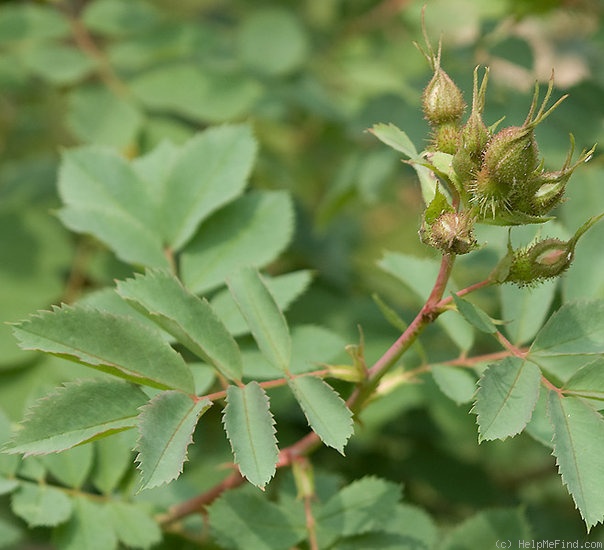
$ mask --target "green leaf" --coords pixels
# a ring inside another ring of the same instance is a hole
[[[504,543],[522,541],[526,541],[529,545],[533,538],[529,523],[526,519],[522,510],[518,509],[495,509],[479,513],[461,523],[451,530],[441,546],[442,550],[475,550],[479,548],[496,548]]]
[[[31,72],[56,86],[73,84],[89,75],[95,69],[96,61],[75,47],[44,42],[33,45],[24,55],[24,63]]]
[[[12,518],[6,520],[0,516],[0,543],[4,547],[9,548],[13,545],[18,549],[18,543],[24,538],[22,530],[17,526]]]
[[[288,550],[303,540],[307,536],[303,515],[295,525],[288,513],[276,504],[266,499],[263,495],[253,494],[243,489],[227,491],[209,507],[209,520],[212,534],[223,548],[265,550]]]
[[[431,372],[435,382],[443,393],[448,397],[460,405],[471,401],[476,391],[476,379],[469,369],[437,364],[432,366]]]
[[[195,400],[186,395],[176,391],[165,391],[155,396],[148,404],[141,408],[138,427],[140,436],[137,445],[138,455],[136,459],[142,474],[140,490],[161,485],[177,478],[182,472],[183,465],[187,458],[187,448],[193,442],[192,435],[200,417],[211,407],[212,402],[205,398]]]
[[[385,144],[402,153],[406,156],[411,159],[417,158],[419,155],[414,145],[405,132],[401,130],[393,124],[385,124],[381,123],[373,126],[369,131]]]
[[[226,433],[231,445],[235,461],[238,465],[242,475],[255,485],[262,488],[274,475],[278,458],[278,449],[275,435],[274,420],[269,409],[269,399],[265,392],[258,383],[253,381],[243,387],[231,386],[227,387],[227,405],[224,411],[223,421]]]
[[[68,37],[70,33],[70,28],[67,20],[54,7],[43,5],[19,4],[13,5],[4,5],[0,11],[0,44],[4,44],[24,40],[39,40]]]
[[[557,280],[551,280],[543,283],[533,288],[519,288],[514,285],[499,285],[500,299],[502,310],[502,316],[506,321],[505,330],[514,344],[520,345],[531,340],[542,326],[551,305],[557,286]]]
[[[260,350],[272,365],[284,372],[288,371],[291,355],[291,340],[288,326],[284,317],[257,271],[251,268],[242,268],[233,274],[227,282],[230,290],[257,343]]]
[[[22,322],[15,325],[14,332],[22,348],[42,351],[63,357],[128,380],[160,389],[173,388],[192,393],[194,389],[192,374],[182,358],[154,332],[126,317],[108,314],[79,306],[54,308],[52,312],[42,312]]]
[[[170,164],[155,177],[164,177],[154,184],[162,197],[156,222],[161,229],[164,241],[174,250],[179,250],[192,238],[201,222],[218,209],[236,198],[243,192],[256,155],[256,142],[248,125],[225,125],[207,130],[188,141],[177,153],[164,154]],[[145,171],[145,159],[140,159],[135,166],[138,172]],[[179,89],[184,85],[180,82]],[[157,159],[151,158],[156,163]]]
[[[61,483],[69,487],[76,489],[80,489],[86,481],[92,469],[94,457],[93,449],[93,445],[81,445],[66,450],[59,453],[48,454],[39,458],[44,467],[49,471],[51,475]]]
[[[560,397],[557,393],[552,391],[549,396],[549,412],[554,431],[554,447],[553,454],[556,458],[559,472],[586,524],[587,530],[604,520],[604,500],[602,499],[601,488],[604,481],[604,465],[602,461],[604,450],[604,417],[582,399],[573,397]]]
[[[86,5],[82,17],[83,22],[88,28],[97,33],[113,36],[117,36],[135,33],[151,28],[160,21],[160,15],[152,5],[142,0],[130,0],[126,3],[119,0],[97,0]]]
[[[314,376],[302,376],[288,379],[288,384],[301,407],[311,428],[320,437],[324,444],[333,448],[344,454],[344,447],[354,430],[351,412],[338,394],[324,381]]]
[[[81,381],[67,383],[55,392],[36,402],[28,412],[21,428],[15,435],[12,441],[4,450],[11,453],[42,454],[61,451],[91,440],[102,435],[106,435],[135,426],[139,407],[146,403],[148,398],[137,386],[119,380],[97,379],[90,379]]]
[[[120,296],[171,334],[182,344],[199,357],[215,366],[223,375],[232,380],[240,380],[243,368],[240,351],[237,344],[208,302],[187,291],[175,277],[164,271],[155,270],[117,284],[117,291]]]
[[[67,151],[64,155],[59,174],[59,193],[65,205],[59,212],[59,217],[66,226],[74,231],[93,235],[112,249],[120,259],[130,263],[159,267],[170,267],[164,252],[160,234],[156,221],[156,208],[147,185],[140,180],[127,162],[111,151],[90,147]]]
[[[530,419],[539,395],[541,374],[539,368],[532,363],[516,357],[508,357],[498,363],[491,364],[484,372],[479,381],[479,387],[476,397],[476,401],[472,410],[477,416],[477,422],[479,429],[479,441],[498,439],[503,439],[520,433]]]
[[[527,433],[537,441],[547,447],[552,448],[553,430],[547,409],[548,396],[546,391],[540,391],[538,400],[532,414],[531,419],[527,424],[524,431]]]
[[[243,266],[261,267],[274,260],[290,241],[293,228],[293,207],[289,195],[284,192],[270,192],[264,191],[247,194],[217,212],[203,224],[197,234],[183,251],[181,262],[182,279],[187,287],[196,293],[204,292],[222,284],[230,273]]]
[[[117,548],[118,542],[115,532],[112,528],[108,528],[111,524],[107,507],[96,503],[84,496],[74,496],[73,500],[74,512],[69,521],[57,527],[53,534],[54,545],[62,550],[113,550]]]
[[[95,452],[95,460],[91,480],[96,489],[105,495],[109,495],[116,489],[133,462],[133,455],[132,450],[135,445],[136,435],[136,431],[127,431],[114,434],[110,437],[104,438],[94,442]]]
[[[141,548],[145,549],[150,548],[160,542],[162,538],[162,532],[158,525],[149,514],[140,507],[134,504],[114,500],[108,502],[107,507],[111,523],[119,541],[129,548]]]
[[[562,389],[563,393],[567,395],[573,395],[578,397],[589,398],[604,401],[604,358],[599,358],[578,369],[573,376],[566,382]]]
[[[460,297],[453,293],[452,296],[459,313],[473,326],[478,330],[489,334],[493,334],[498,331],[491,319],[484,311],[468,301]]]
[[[264,276],[263,278],[266,285],[278,306],[281,311],[285,311],[293,301],[304,292],[310,283],[312,278],[311,272],[307,270],[301,270],[274,277]],[[249,332],[249,328],[247,324],[228,289],[224,289],[216,294],[210,302],[213,308],[224,323],[229,331],[234,336],[240,336]]]
[[[257,10],[244,20],[239,31],[238,42],[239,55],[243,63],[255,71],[269,75],[284,75],[292,72],[299,68],[305,61],[309,50],[309,40],[300,18],[293,13],[285,9],[276,7]]]
[[[382,530],[395,512],[397,504],[401,497],[401,488],[397,484],[373,477],[365,477],[346,486],[323,505],[319,507],[315,514],[317,523],[321,530],[334,535],[343,536],[359,535],[371,531]]]
[[[67,521],[71,515],[72,511],[72,506],[71,501],[65,492],[49,486],[29,483],[22,483],[17,491],[12,495],[11,504],[11,508],[13,512],[27,523],[29,527],[54,526]]]
[[[442,193],[438,185],[435,190],[435,196],[424,211],[423,218],[427,225],[431,225],[445,212],[452,212],[454,211],[445,194]]]
[[[127,85],[140,102],[151,110],[164,111],[204,123],[215,123],[240,119],[247,114],[261,96],[263,89],[257,80],[237,72],[218,72],[207,67],[203,70],[196,64],[185,63],[173,64],[156,67],[133,79]],[[178,81],[178,86],[173,85]]]
[[[69,111],[67,117],[67,123],[76,136],[83,142],[114,147],[121,149],[134,145],[138,134],[142,128],[143,116],[138,108],[130,102],[116,95],[105,88],[95,87],[81,87],[76,89],[69,95]]]
[[[537,335],[530,351],[531,355],[542,357],[557,355],[588,355],[604,353],[604,300],[587,301],[566,303],[555,313],[551,317]]]

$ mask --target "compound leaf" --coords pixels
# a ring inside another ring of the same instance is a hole
[[[565,303],[557,312],[553,314],[537,335],[531,349],[531,354],[538,356],[567,355],[581,355],[600,354],[604,353],[604,300],[587,301]]]
[[[231,445],[235,460],[239,467],[242,475],[255,485],[262,489],[275,473],[278,456],[277,442],[275,437],[274,420],[270,411],[268,397],[262,387],[255,380],[243,387],[231,386],[227,387],[227,405],[224,411],[223,421],[226,433]]]
[[[182,357],[164,341],[158,333],[129,318],[95,310],[85,307],[64,305],[59,308],[54,306],[52,311],[43,311],[15,325],[14,332],[22,349],[42,351],[78,362],[94,368],[137,383],[161,389],[177,389],[192,393],[194,389],[193,377]]]
[[[479,387],[472,412],[477,413],[477,422],[479,429],[479,441],[501,439],[518,434],[522,431],[530,419],[539,395],[541,373],[538,367],[532,363],[515,357],[509,357],[498,363],[491,364],[484,372],[479,381]]]
[[[344,455],[344,448],[353,431],[352,413],[338,394],[324,381],[314,376],[300,376],[288,380],[288,384],[301,407],[311,428],[320,437],[324,444],[334,448]]]
[[[586,402],[577,397],[563,397],[552,391],[549,396],[549,412],[554,431],[554,447],[553,454],[556,458],[559,472],[584,520],[588,530],[604,520],[604,504],[601,488],[604,484],[604,463],[601,458],[604,454],[604,418]]]
[[[148,399],[144,392],[137,386],[117,379],[89,379],[82,381],[67,383],[55,392],[37,401],[29,411],[21,428],[15,435],[12,441],[4,450],[11,453],[43,454],[65,450],[103,435],[107,435],[135,426],[139,407],[146,403]]]
[[[230,379],[239,380],[242,373],[242,362],[239,347],[222,322],[215,313],[209,303],[186,290],[176,278],[167,272],[155,270],[117,284],[117,293],[133,306],[158,324],[197,356],[213,365],[225,376]]]
[[[182,278],[186,286],[194,292],[199,293],[223,284],[228,274],[243,266],[261,267],[275,259],[288,243],[292,235],[293,223],[293,207],[289,195],[284,192],[269,192],[265,191],[246,194],[218,211],[203,224],[197,234],[183,251],[181,263]]]
[[[242,268],[232,275],[228,281],[229,288],[243,316],[246,320],[261,352],[274,366],[285,372],[289,367],[291,352],[291,339],[288,326],[283,315],[256,269],[250,268]]]
[[[212,402],[205,398],[196,400],[178,391],[166,391],[157,395],[147,404],[141,408],[138,425],[140,437],[137,443],[138,455],[136,459],[142,474],[142,481],[140,489],[155,487],[177,478],[182,472],[183,465],[187,458],[187,448],[193,442],[192,435],[200,417],[210,408]]]

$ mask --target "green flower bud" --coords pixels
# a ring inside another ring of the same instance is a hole
[[[596,223],[604,217],[604,213],[590,219],[578,229],[574,236],[566,242],[555,238],[550,238],[535,242],[526,247],[514,251],[508,243],[508,253],[500,262],[491,276],[494,281],[500,283],[510,282],[521,286],[533,286],[539,283],[562,275],[570,266],[573,260],[576,245],[580,237]]]
[[[453,211],[445,211],[428,227],[423,227],[420,235],[425,243],[446,253],[459,254],[457,255],[465,254],[476,248],[477,243],[473,233],[473,221],[467,212],[458,213]]]
[[[435,128],[432,134],[432,141],[428,149],[430,150],[437,151],[453,155],[456,151],[459,138],[459,125],[454,122],[448,122],[440,125]]]
[[[446,72],[440,68],[440,56],[434,62],[434,75],[424,91],[422,97],[422,101],[424,116],[432,126],[436,126],[450,122],[460,122],[462,116],[466,107],[462,93]]]
[[[478,66],[474,72],[472,111],[468,120],[459,133],[459,142],[452,160],[453,169],[461,182],[468,182],[474,178],[482,165],[484,150],[490,138],[490,133],[482,119],[482,114],[485,102],[486,87],[488,79],[488,67],[485,71],[485,75],[479,89],[478,86]]]

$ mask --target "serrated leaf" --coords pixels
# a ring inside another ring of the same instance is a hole
[[[191,239],[201,222],[211,214],[237,197],[243,192],[256,155],[256,142],[248,125],[225,125],[207,130],[188,141],[179,150],[165,174],[165,178],[162,182],[162,200],[159,206],[157,223],[161,229],[164,241],[172,250],[179,250]]]
[[[285,311],[294,300],[301,294],[302,294],[310,283],[312,278],[311,272],[307,270],[301,270],[274,277],[263,277],[265,283],[278,306],[281,311]],[[228,289],[224,289],[216,294],[212,299],[210,303],[229,331],[234,336],[240,336],[249,332],[249,328],[247,324]]]
[[[365,477],[345,487],[316,510],[315,516],[320,529],[341,536],[359,535],[371,531],[382,530],[396,510],[397,504],[401,497],[401,488],[397,484],[373,477]]]
[[[220,545],[226,548],[242,548],[258,550],[287,550],[293,547],[305,538],[307,534],[303,514],[299,518],[297,524],[293,522],[286,510],[267,499],[262,495],[249,493],[244,489],[227,491],[209,507],[209,520],[212,533]]]
[[[470,371],[466,368],[462,368],[445,365],[437,365],[432,365],[431,372],[435,382],[443,393],[458,404],[463,404],[471,401],[476,391],[476,379]]]
[[[174,388],[193,393],[194,389],[192,374],[181,357],[153,331],[129,318],[110,314],[79,306],[68,306],[64,305],[60,308],[54,307],[52,312],[45,311],[15,325],[14,332],[22,349],[42,351],[72,360],[125,379],[160,389]]]
[[[252,334],[261,352],[274,366],[285,372],[289,369],[291,354],[291,339],[288,326],[283,315],[269,291],[256,270],[251,268],[242,268],[233,274],[227,281],[229,289],[243,316],[246,320]]]
[[[243,266],[261,267],[274,260],[290,241],[293,227],[293,206],[289,195],[284,192],[270,192],[264,191],[250,193],[238,199],[217,212],[204,223],[197,234],[183,251],[181,261],[181,271],[183,280],[188,289],[196,293],[204,292],[222,284],[230,273]]]
[[[301,407],[312,430],[320,437],[324,444],[333,448],[344,454],[344,447],[354,430],[353,426],[352,413],[338,394],[323,380],[314,376],[300,376],[288,379],[288,384]]]
[[[552,391],[549,395],[549,414],[554,430],[554,449],[552,454],[556,457],[559,472],[586,524],[587,530],[604,520],[604,502],[601,489],[604,484],[604,463],[601,458],[604,454],[604,417],[582,399],[573,397],[563,397]]]
[[[418,153],[414,145],[405,132],[401,130],[393,124],[381,124],[375,124],[369,131],[385,144],[400,152],[401,152],[409,158],[414,158],[418,157]]]
[[[73,513],[69,521],[58,526],[53,533],[53,544],[62,550],[115,550],[119,544],[113,529],[107,527],[110,523],[107,507],[96,503],[87,497],[76,495],[73,499]]]
[[[200,399],[194,399],[182,393],[175,391],[166,391],[157,395],[147,404],[141,408],[138,425],[140,435],[136,448],[138,452],[137,459],[141,473],[141,485],[140,490],[157,486],[167,483],[178,477],[182,472],[183,465],[187,458],[187,448],[193,442],[192,435],[200,417],[211,407],[212,402],[206,398]]]
[[[106,435],[135,426],[139,407],[147,402],[148,398],[140,388],[120,380],[91,379],[67,383],[55,392],[39,400],[29,409],[21,428],[3,451],[12,453],[41,454],[61,451],[91,440],[101,435]]]
[[[257,382],[253,381],[243,387],[231,386],[227,387],[227,405],[224,411],[223,421],[226,433],[231,445],[235,461],[239,467],[241,474],[258,487],[263,488],[274,475],[278,458],[278,450],[274,426],[274,420],[270,411],[268,397],[263,389]]]
[[[594,361],[585,365],[575,372],[575,373],[565,384],[562,389],[564,394],[570,394],[578,397],[589,398],[604,401],[604,358],[599,358]]]
[[[541,374],[539,368],[532,363],[516,357],[508,357],[498,363],[492,364],[484,371],[479,381],[479,387],[472,412],[476,413],[479,433],[479,441],[498,439],[503,439],[520,433],[530,419],[539,395]]]
[[[27,483],[22,483],[17,491],[12,495],[11,502],[11,508],[13,512],[27,523],[29,527],[54,526],[64,522],[68,520],[72,512],[72,507],[71,500],[64,491],[46,485]]]
[[[136,174],[127,162],[114,152],[100,148],[86,147],[64,153],[59,174],[59,193],[65,205],[59,212],[59,216],[65,225],[74,231],[93,235],[107,245],[124,261],[140,265],[169,268],[169,263],[163,249],[161,237],[156,221],[156,207],[147,186]]]
[[[531,541],[533,538],[530,526],[522,509],[509,508],[511,509],[494,509],[481,512],[462,522],[449,532],[439,549],[446,550],[475,550],[479,548],[496,548],[511,541]]]
[[[162,533],[157,523],[142,507],[132,504],[113,500],[108,502],[107,507],[112,526],[120,542],[130,548],[140,548],[147,549],[160,542],[162,538]]]
[[[593,300],[567,303],[554,313],[537,335],[529,353],[540,357],[556,355],[587,355],[604,353],[604,300]]]
[[[524,431],[527,433],[537,441],[547,447],[552,448],[553,431],[550,419],[547,410],[548,395],[546,391],[540,391],[538,400],[532,414],[531,419],[527,424]]]
[[[453,293],[452,295],[455,304],[460,314],[473,326],[478,330],[489,334],[493,334],[498,331],[491,319],[484,311],[468,301],[460,297]]]
[[[240,351],[237,344],[208,302],[187,291],[175,277],[164,271],[148,271],[144,276],[138,275],[134,278],[117,284],[117,291],[119,295],[177,339],[182,344],[199,357],[213,365],[226,377],[233,380],[239,380],[243,369]]]

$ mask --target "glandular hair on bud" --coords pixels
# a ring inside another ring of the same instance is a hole
[[[432,135],[432,140],[428,149],[431,150],[451,154],[452,156],[456,152],[459,139],[459,132],[460,128],[458,122],[446,122],[434,128]]]
[[[451,253],[461,255],[469,252],[476,248],[477,243],[473,233],[473,221],[465,212],[459,213],[453,211],[449,211],[441,214],[430,227],[430,233],[429,244],[441,250],[446,253]]]
[[[451,122],[460,122],[462,116],[466,107],[461,91],[445,71],[436,63],[434,75],[424,91],[422,97],[422,101],[424,116],[432,126],[438,126],[444,123]]]

